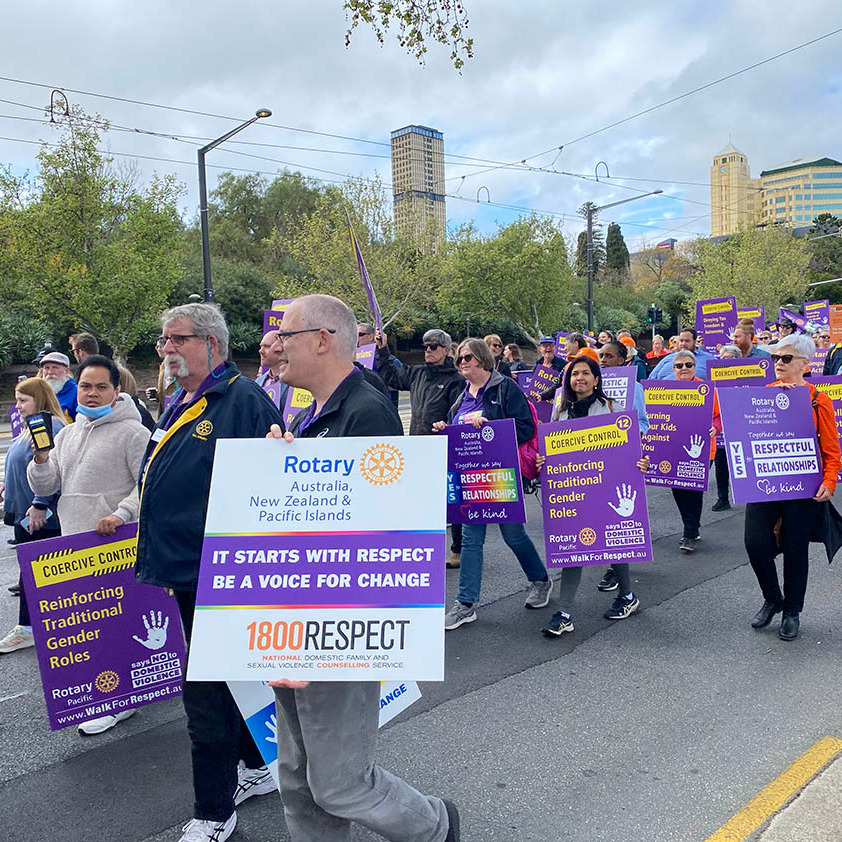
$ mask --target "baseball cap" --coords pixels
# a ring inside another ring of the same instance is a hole
[[[423,343],[435,343],[446,348],[450,348],[452,344],[452,339],[450,335],[442,329],[431,329],[424,333],[422,340]]]
[[[65,366],[69,368],[70,366],[70,362],[68,356],[60,352],[52,351],[40,358],[39,363],[39,367],[46,363],[51,362],[57,363]]]
[[[539,344],[550,343],[555,344],[555,339],[554,337],[544,336],[539,339]]]

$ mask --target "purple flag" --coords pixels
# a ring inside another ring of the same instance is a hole
[[[787,319],[793,322],[796,326],[797,332],[802,333],[804,332],[808,323],[807,319],[803,316],[786,308],[780,307],[779,310],[779,320]]]
[[[447,518],[449,523],[524,523],[526,517],[519,464],[514,419],[487,422],[479,430],[471,424],[450,425],[445,429],[448,439]]]
[[[18,545],[17,550],[24,587],[27,595],[50,726],[55,730],[109,714],[114,714],[180,695],[185,651],[177,602],[161,588],[138,583],[134,576],[137,523],[123,525],[111,536],[103,537],[91,531]]]
[[[643,475],[635,464],[641,457],[637,420],[630,412],[545,424],[539,429],[539,451],[547,457],[541,472],[542,499],[547,567],[571,567],[618,562],[639,562],[652,560],[649,524]]]
[[[710,457],[714,390],[708,382],[645,380],[641,382],[644,391],[647,416],[650,424],[648,432],[642,436],[642,451],[650,457],[650,468],[646,478],[646,484],[692,490],[706,490]]]
[[[728,463],[735,502],[741,503],[810,498],[817,493],[822,477],[810,392],[807,387],[749,387],[723,390],[719,394]]]
[[[357,241],[351,224],[350,217],[346,211],[346,218],[348,222],[349,232],[351,242],[355,255],[358,267],[366,293],[370,309],[374,319],[377,330],[382,332],[383,328],[381,312],[377,301],[376,294],[372,285]]]

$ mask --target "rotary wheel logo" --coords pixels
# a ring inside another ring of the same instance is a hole
[[[404,467],[404,460],[402,454],[398,448],[390,444],[383,443],[372,446],[364,452],[361,461],[360,468],[363,478],[372,484],[384,486],[395,482],[402,474]]]
[[[596,541],[597,536],[594,529],[587,527],[580,530],[578,538],[581,544],[588,546],[593,545]]]
[[[666,460],[662,460],[658,466],[658,470],[663,474],[668,474],[672,467],[670,462]]]
[[[109,693],[114,691],[119,685],[119,676],[115,671],[107,670],[98,674],[94,682],[97,690],[103,693]]]
[[[213,428],[212,423],[208,420],[203,420],[196,425],[195,431],[198,435],[203,436],[208,436],[212,432]]]
[[[481,436],[484,441],[489,442],[494,439],[494,429],[488,426],[484,426],[482,429]]]
[[[787,410],[790,404],[790,400],[787,394],[781,392],[776,396],[775,401],[776,406],[781,410]]]

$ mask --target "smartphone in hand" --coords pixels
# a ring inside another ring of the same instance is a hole
[[[35,451],[46,451],[51,450],[54,446],[54,440],[52,424],[52,414],[46,411],[45,411],[28,416],[25,420],[30,433]]]

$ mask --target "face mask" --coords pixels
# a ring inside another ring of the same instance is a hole
[[[109,404],[97,407],[89,407],[78,404],[77,407],[77,412],[82,415],[93,420],[103,417],[113,412],[114,407]]]

